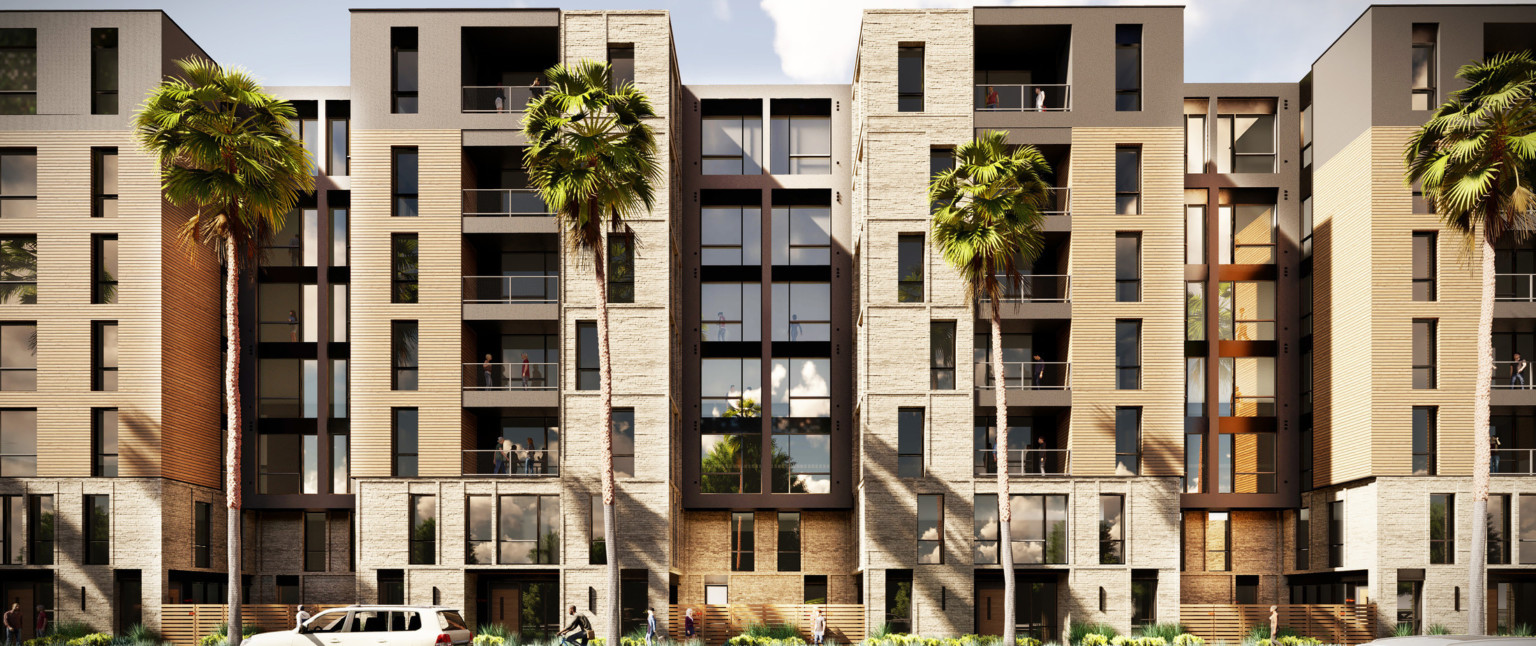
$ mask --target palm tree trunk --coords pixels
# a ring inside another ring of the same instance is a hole
[[[1495,261],[1494,242],[1486,233],[1481,243],[1481,288],[1477,335],[1477,372],[1473,417],[1473,449],[1474,453],[1473,476],[1472,538],[1469,560],[1469,618],[1468,635],[1486,635],[1487,619],[1486,609],[1487,597],[1486,575],[1487,565],[1487,509],[1490,479],[1490,402],[1494,361],[1491,337],[1495,290]]]
[[[598,314],[596,323],[599,358],[599,391],[602,415],[600,431],[603,459],[602,484],[607,583],[604,622],[606,643],[617,645],[621,637],[620,612],[620,571],[617,553],[618,536],[615,507],[615,484],[612,442],[612,404],[611,359],[609,341],[608,306],[605,237],[601,237],[593,251],[596,281]]]
[[[242,640],[241,611],[242,568],[241,563],[241,465],[242,435],[240,410],[242,397],[239,388],[240,345],[239,314],[240,261],[234,238],[225,238],[225,255],[227,264],[225,294],[226,335],[227,339],[225,367],[226,409],[229,431],[226,453],[227,543],[228,597],[228,646],[239,646]]]
[[[1002,646],[1013,646],[1015,642],[1016,618],[1014,562],[1011,547],[1011,506],[1009,482],[1010,475],[1009,430],[1006,396],[1006,382],[1002,359],[1000,296],[995,290],[989,299],[991,310],[990,323],[991,331],[990,346],[997,421],[997,471],[1000,563],[1003,571],[1004,586],[1003,627]]]

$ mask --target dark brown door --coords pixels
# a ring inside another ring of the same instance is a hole
[[[1002,589],[983,589],[977,591],[977,610],[978,614],[977,635],[1001,635],[1003,626],[1003,609],[1002,602],[1004,595]]]
[[[520,588],[514,587],[493,587],[491,591],[490,604],[490,623],[503,625],[511,634],[520,634],[521,600]]]

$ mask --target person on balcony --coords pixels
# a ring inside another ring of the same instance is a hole
[[[1523,359],[1520,353],[1517,352],[1513,354],[1513,359],[1511,367],[1511,376],[1510,385],[1512,388],[1517,387],[1525,387],[1527,384],[1527,379],[1525,373],[1528,367],[1528,362]]]
[[[1045,111],[1045,92],[1042,87],[1036,86],[1035,89],[1035,111]]]
[[[1040,355],[1037,353],[1032,356],[1031,377],[1032,387],[1037,390],[1042,389],[1045,377],[1045,366]]]
[[[1036,469],[1039,474],[1043,475],[1047,473],[1047,458],[1049,454],[1045,439],[1043,435],[1036,437],[1035,448],[1035,458]]]
[[[500,437],[497,442],[498,446],[496,455],[499,465],[496,473],[506,474],[510,474],[512,470],[511,462],[513,446],[510,440],[504,437]]]
[[[489,388],[494,387],[492,355],[486,354],[482,363],[483,386]]]
[[[529,474],[533,474],[541,472],[543,470],[535,470],[535,460],[542,461],[543,452],[536,450],[536,444],[532,437],[528,437],[523,459],[524,471]]]
[[[521,386],[525,389],[529,388],[530,384],[530,379],[532,375],[528,354],[525,352],[521,354]]]
[[[994,86],[987,86],[984,101],[984,109],[991,110],[998,108],[999,96]]]

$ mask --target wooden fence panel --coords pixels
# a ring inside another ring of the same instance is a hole
[[[684,612],[692,607],[699,638],[712,645],[722,644],[730,638],[743,633],[751,624],[793,625],[801,637],[809,641],[811,634],[811,608],[821,608],[827,619],[827,639],[842,644],[854,644],[863,640],[866,634],[863,604],[835,604],[814,606],[802,604],[732,604],[724,605],[670,606],[669,636],[676,641],[683,638]]]
[[[1285,604],[1276,607],[1279,626],[1291,628],[1301,635],[1315,638],[1329,644],[1359,644],[1376,639],[1376,607],[1372,604]],[[1180,610],[1180,619],[1188,631],[1209,641],[1239,642],[1255,627],[1268,627],[1271,606],[1263,604],[1184,604]]]
[[[162,636],[165,641],[181,646],[195,646],[202,637],[217,632],[220,626],[226,622],[226,606],[221,604],[164,604],[162,608]],[[260,633],[293,629],[298,606],[281,604],[248,604],[242,606],[242,623],[249,626],[255,626]],[[313,615],[329,609],[344,607],[340,605],[325,605],[305,604],[306,610]]]

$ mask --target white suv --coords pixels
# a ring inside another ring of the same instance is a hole
[[[458,611],[452,608],[423,606],[356,605],[350,607],[327,610],[314,616],[304,625],[288,631],[261,633],[244,641],[251,646],[374,646],[379,643],[394,646],[467,646],[474,636]]]

